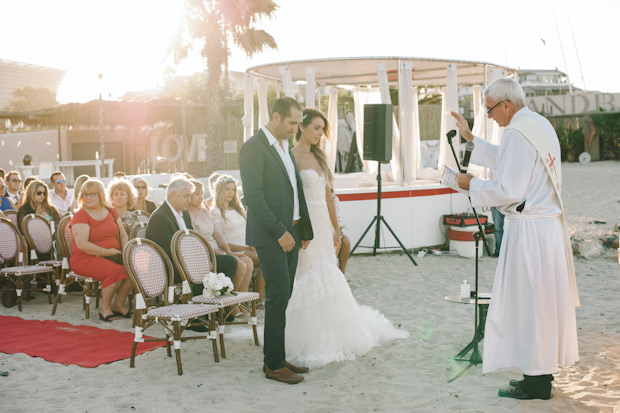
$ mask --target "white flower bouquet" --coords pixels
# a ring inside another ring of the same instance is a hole
[[[230,278],[226,276],[222,273],[217,273],[210,272],[204,277],[203,282],[204,287],[203,294],[204,296],[210,298],[215,298],[225,294],[237,295],[233,290],[234,286]]]

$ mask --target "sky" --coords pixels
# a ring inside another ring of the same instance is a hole
[[[252,66],[283,61],[319,58],[373,56],[399,56],[483,61],[523,69],[558,69],[567,72],[572,83],[582,89],[620,93],[620,87],[617,19],[620,14],[620,0],[522,0],[514,2],[472,0],[465,2],[456,0],[274,0],[280,5],[273,18],[259,21],[257,26],[274,36],[279,49],[258,54],[249,59],[240,49],[231,49],[230,70],[243,71]],[[127,91],[154,89],[163,86],[165,73],[188,75],[204,70],[206,64],[196,52],[180,65],[175,64],[169,51],[182,29],[184,0],[0,0],[0,15],[4,16],[0,29],[0,59],[36,64],[62,69],[67,73],[57,93],[60,103],[84,102],[96,99],[101,91],[105,99],[117,99]]]

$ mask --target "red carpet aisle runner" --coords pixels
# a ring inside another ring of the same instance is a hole
[[[99,365],[129,358],[134,337],[133,333],[119,331],[111,329],[104,329],[88,326],[76,325],[50,320],[43,321],[35,320],[25,320],[18,317],[8,316],[0,316],[0,352],[11,354],[24,353],[33,357],[39,357],[51,362],[84,367],[95,367]],[[153,343],[140,343],[137,348],[137,355],[165,345],[162,341]]]

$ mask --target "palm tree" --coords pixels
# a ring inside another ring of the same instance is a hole
[[[201,45],[200,53],[206,61],[207,71],[206,87],[208,107],[206,125],[208,135],[207,142],[208,147],[207,156],[208,172],[218,168],[222,158],[221,144],[220,87],[224,70],[225,89],[227,94],[229,43],[234,43],[250,57],[266,48],[276,49],[277,45],[273,37],[268,33],[253,26],[263,17],[271,18],[278,6],[273,0],[186,0],[186,38],[179,41],[174,50],[175,61],[179,62],[188,56],[188,52],[197,44]]]

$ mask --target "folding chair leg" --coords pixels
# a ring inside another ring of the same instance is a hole
[[[90,288],[92,283],[91,283],[87,281],[86,284],[86,294],[84,294],[84,311],[86,311],[86,319],[88,320],[90,317]]]
[[[253,328],[254,341],[256,346],[259,346],[258,335],[257,328],[257,324],[253,323],[252,329]],[[252,319],[256,319],[256,301],[252,301],[251,314]]]
[[[22,309],[22,296],[23,292],[22,283],[22,277],[16,277],[16,284],[17,295],[18,309],[21,313]]]
[[[60,294],[57,290],[57,294],[54,300],[53,307],[51,315],[54,316],[56,311],[57,306],[61,299],[62,294]],[[65,287],[66,289],[66,286]]]
[[[181,348],[180,350],[181,342],[181,337],[179,321],[173,321],[174,337],[174,342],[178,374],[181,375],[183,374],[182,368],[181,355]]]
[[[171,351],[170,340],[169,341],[170,337],[166,332],[166,341],[167,355],[168,357],[172,357]]]
[[[130,361],[130,368],[134,368],[135,366],[135,356],[138,343],[139,342],[134,341],[132,347]]]
[[[52,302],[52,295],[51,291],[52,277],[52,273],[48,273],[46,277],[46,281],[47,281],[46,287],[49,286],[51,287],[47,293],[48,297],[48,302],[51,306]]]
[[[224,330],[225,326],[224,317],[224,313],[225,309],[224,308],[220,308],[218,314],[219,318],[218,331],[218,333],[220,329]],[[222,331],[220,334],[219,332],[220,342],[221,354],[222,358],[226,358],[225,344],[224,341],[224,334]]]
[[[209,317],[210,322],[210,326],[209,328],[211,332],[215,332],[215,338],[211,339],[213,347],[214,358],[215,362],[219,362],[218,350],[217,343],[217,324],[215,318],[215,314],[211,314]]]

